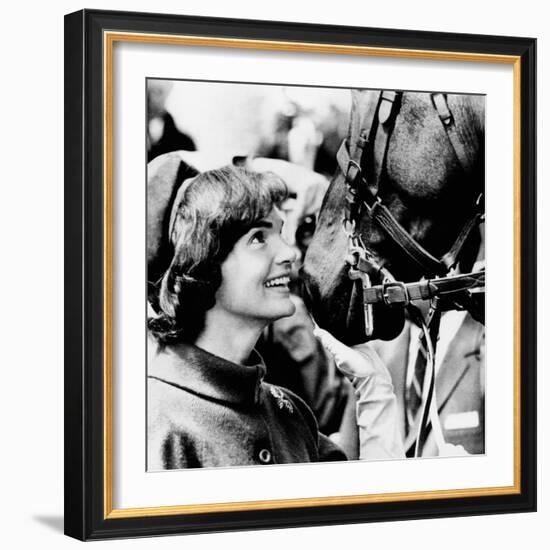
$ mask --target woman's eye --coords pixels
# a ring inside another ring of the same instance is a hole
[[[265,243],[265,234],[262,232],[257,232],[252,235],[250,242],[252,244],[261,244]]]

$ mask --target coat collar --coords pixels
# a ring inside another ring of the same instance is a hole
[[[160,349],[154,342],[149,341],[148,368],[148,376],[162,380],[173,385],[210,399],[235,404],[253,404],[259,402],[261,383],[265,375],[266,368],[260,355],[255,350],[251,355],[248,362],[250,366],[239,365],[212,354],[196,346],[188,344],[170,345]]]

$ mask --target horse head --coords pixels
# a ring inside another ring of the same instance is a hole
[[[350,166],[357,169],[367,190],[419,247],[437,260],[450,251],[472,216],[484,188],[484,97],[473,95],[383,92],[370,90],[353,90],[352,105],[345,159],[357,159]],[[348,344],[366,341],[361,286],[349,278],[349,235],[343,223],[350,211],[345,206],[345,197],[349,195],[349,167],[339,161],[339,167],[325,196],[314,236],[307,252],[302,270],[306,297],[317,323]],[[396,280],[408,282],[438,275],[436,267],[412,260],[411,256],[380,220],[370,214],[370,208],[361,208],[355,222],[356,230],[374,264],[383,267],[374,283],[382,283],[382,273],[390,273]],[[380,304],[373,308],[374,331],[370,338],[391,339],[401,331],[404,320],[404,309]],[[460,248],[460,261],[471,266],[477,252],[476,232],[470,232]],[[366,205],[364,190],[357,189],[358,200]]]

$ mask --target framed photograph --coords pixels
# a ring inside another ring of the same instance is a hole
[[[536,509],[536,378],[535,39],[85,10],[65,16],[65,532],[82,540],[532,511]]]

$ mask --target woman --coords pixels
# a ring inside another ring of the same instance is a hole
[[[169,234],[174,251],[173,259],[161,282],[158,299],[158,316],[149,320],[149,329],[155,343],[150,346],[148,381],[148,470],[281,463],[289,463],[347,459],[339,447],[318,431],[314,416],[302,400],[288,390],[264,383],[265,368],[254,347],[263,329],[272,321],[294,314],[288,283],[295,252],[281,237],[283,222],[278,207],[288,194],[284,182],[274,174],[250,172],[239,168],[228,167],[204,173],[184,182],[176,197],[172,211]]]

